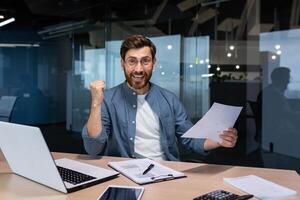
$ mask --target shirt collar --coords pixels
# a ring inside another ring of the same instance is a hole
[[[127,81],[124,81],[123,84],[123,86],[122,86],[126,96],[137,96],[138,94],[132,89],[128,86]],[[145,98],[147,98],[147,96],[151,93],[152,93],[154,86],[154,84],[150,82],[149,81],[150,86],[149,87],[149,91],[147,93]]]

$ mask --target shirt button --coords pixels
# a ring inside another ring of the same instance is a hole
[[[135,124],[135,121],[132,121],[132,124]]]
[[[131,136],[130,138],[131,142],[133,139]]]
[[[136,108],[136,105],[133,105],[133,108]]]

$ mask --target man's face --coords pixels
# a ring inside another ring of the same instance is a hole
[[[128,50],[125,56],[125,60],[122,59],[121,64],[124,70],[124,72],[126,79],[128,83],[133,89],[140,90],[146,89],[150,79],[152,75],[153,68],[155,63],[155,58],[152,58],[151,51],[149,47],[141,47],[143,48],[135,49]]]

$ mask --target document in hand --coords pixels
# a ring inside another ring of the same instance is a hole
[[[214,103],[207,113],[191,128],[181,137],[192,138],[207,138],[217,142],[220,142],[219,134],[224,130],[228,128],[233,127],[242,109],[242,107],[232,106],[216,103]]]
[[[186,177],[183,173],[172,169],[162,165],[150,159],[146,158],[142,159],[134,159],[122,161],[113,162],[109,162],[108,165],[138,184],[144,184],[157,182],[169,180],[177,178]],[[155,166],[149,168],[150,164],[154,165]]]
[[[288,188],[282,186],[254,175],[249,175],[247,176],[238,177],[232,178],[224,178],[224,182],[229,184],[247,193],[251,194],[260,199],[280,199],[285,197],[289,197],[297,195],[297,192]]]

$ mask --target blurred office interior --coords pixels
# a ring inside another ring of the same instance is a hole
[[[144,34],[152,40],[157,47],[157,64],[152,77],[153,82],[175,93],[183,103],[191,120],[196,123],[215,102],[244,107],[235,127],[239,130],[238,145],[233,149],[220,149],[213,151],[207,158],[202,158],[181,148],[183,161],[201,161],[213,163],[266,167],[300,170],[300,113],[300,55],[300,1],[294,0],[129,0],[0,0],[0,120],[40,127],[51,151],[84,153],[80,133],[88,117],[90,104],[89,81],[97,79],[106,80],[106,87],[110,88],[124,81],[124,76],[120,64],[119,48],[122,41],[126,36],[133,34]],[[291,77],[283,94],[293,116],[282,114],[266,96],[263,91],[272,81],[270,76],[273,70],[279,67],[289,68]],[[271,120],[275,128],[283,123],[289,122],[289,131],[275,131],[266,126]],[[260,104],[257,96],[262,91],[262,99]]]

